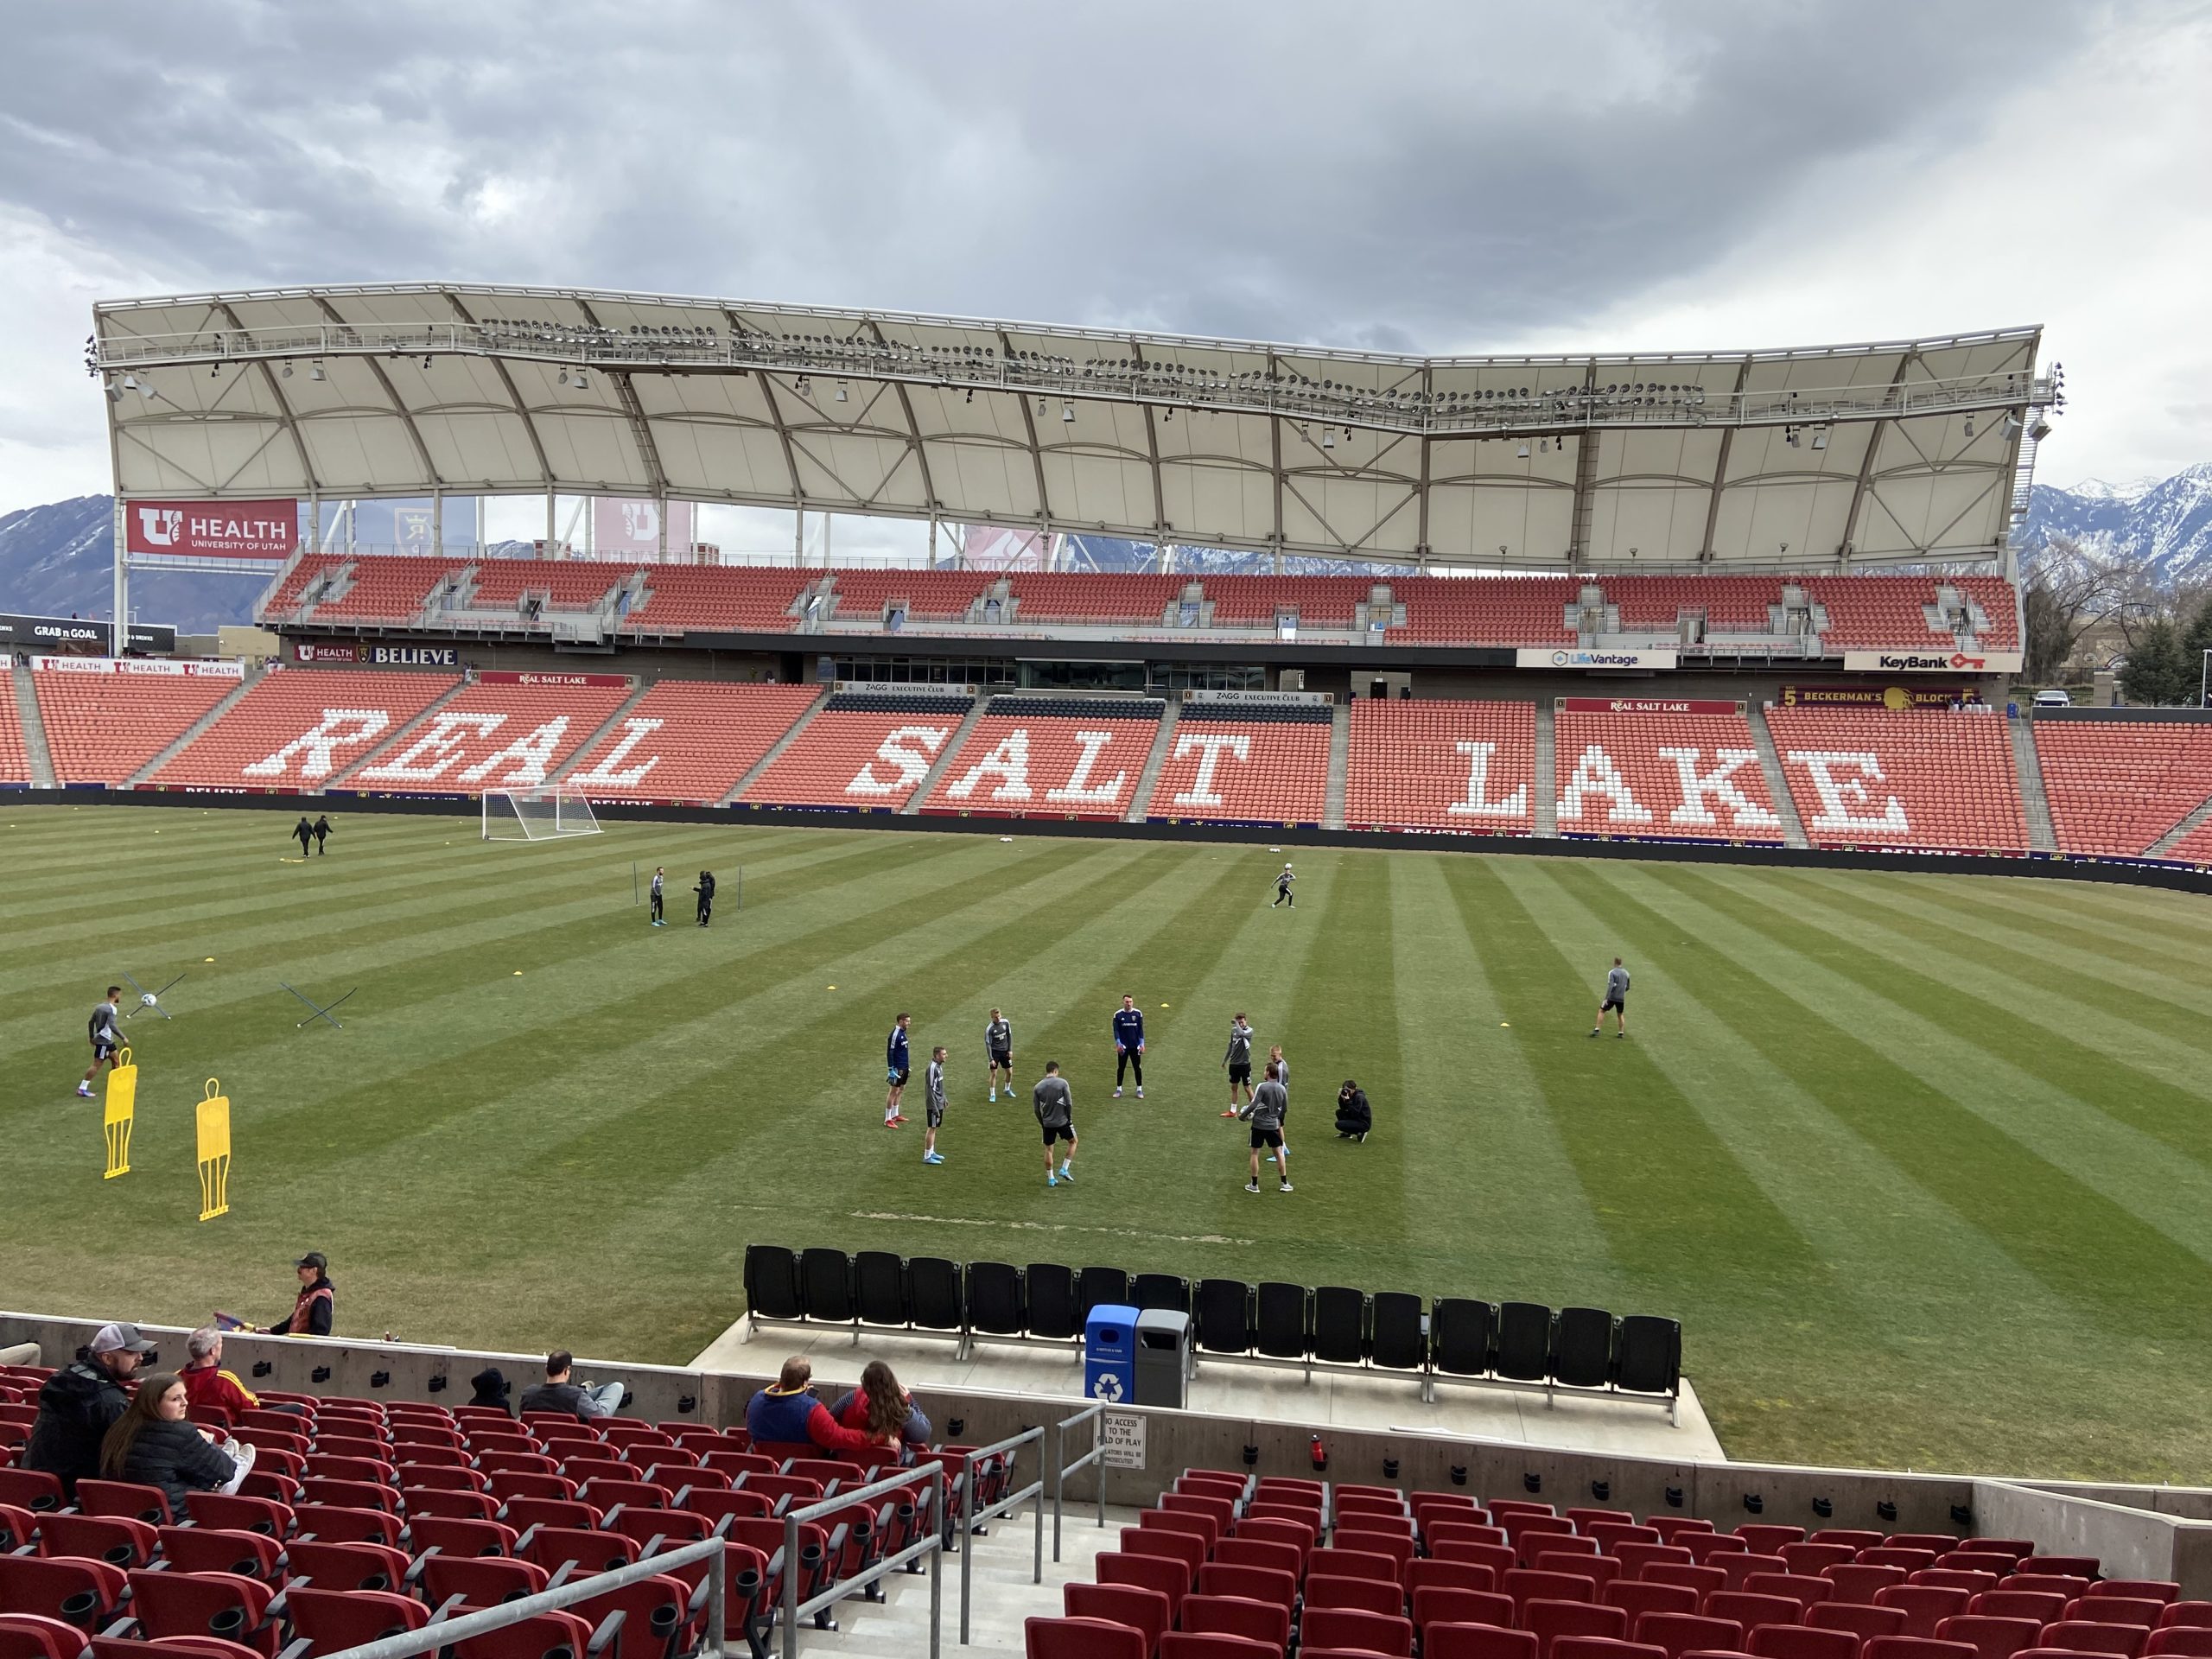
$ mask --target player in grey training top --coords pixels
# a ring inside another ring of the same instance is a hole
[[[1033,1090],[1033,1109],[1042,1134],[1048,1187],[1073,1180],[1070,1166],[1077,1149],[1077,1136],[1072,1125],[1072,1092],[1066,1080],[1060,1076],[1057,1061],[1046,1063],[1046,1073]],[[1065,1141],[1068,1147],[1055,1173],[1052,1152],[1056,1141]]]
[[[945,1088],[944,1076],[944,1063],[947,1051],[943,1045],[933,1048],[925,1072],[925,1124],[924,1163],[938,1166],[945,1161],[937,1148],[937,1135],[943,1123],[945,1106]]]
[[[1600,1036],[1605,1013],[1610,1010],[1616,1014],[1618,1027],[1617,1038],[1625,1038],[1625,1000],[1629,990],[1630,976],[1617,956],[1606,977],[1605,995],[1590,1036],[1595,1038]]]
[[[1012,1079],[1011,1027],[998,1008],[993,1007],[986,1028],[987,1061],[991,1101],[998,1098],[1000,1074],[1003,1072],[1006,1092],[1010,1099],[1014,1093]]]
[[[1287,1091],[1277,1076],[1277,1065],[1272,1060],[1266,1068],[1264,1079],[1239,1116],[1250,1123],[1250,1177],[1245,1191],[1258,1193],[1262,1147],[1271,1148],[1270,1159],[1279,1161],[1281,1192],[1288,1193],[1294,1191],[1287,1173],[1287,1150],[1283,1140],[1281,1123],[1287,1104]]]
[[[1229,1108],[1220,1115],[1224,1117],[1236,1116],[1239,1102],[1238,1090],[1242,1085],[1244,1102],[1249,1103],[1253,1096],[1251,1083],[1251,1050],[1254,1033],[1245,1014],[1240,1011],[1233,1016],[1227,1048],[1223,1064],[1229,1077]]]

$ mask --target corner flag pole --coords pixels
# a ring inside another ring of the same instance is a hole
[[[639,872],[638,865],[633,861],[632,867],[633,906],[639,902]]]

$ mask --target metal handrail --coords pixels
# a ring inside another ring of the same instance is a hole
[[[932,1461],[785,1515],[781,1597],[784,1659],[797,1659],[799,1620],[849,1597],[925,1554],[931,1556],[929,1655],[933,1659],[939,1654],[942,1603],[942,1516],[945,1499],[943,1465]],[[889,1492],[925,1483],[931,1490],[931,1525],[919,1541],[850,1579],[835,1579],[822,1593],[802,1603],[798,1599],[800,1526]]]
[[[1087,1466],[1096,1465],[1096,1524],[1103,1529],[1105,1524],[1107,1465],[1103,1459],[1104,1445],[1102,1438],[1095,1432],[1091,1451],[1070,1464],[1065,1464],[1065,1432],[1087,1421],[1103,1421],[1103,1403],[1094,1403],[1074,1415],[1053,1424],[1052,1558],[1056,1564],[1061,1561],[1061,1535],[1065,1478]]]
[[[617,1589],[698,1561],[709,1562],[708,1641],[703,1659],[726,1659],[726,1541],[719,1536],[692,1543],[479,1611],[445,1620],[434,1620],[419,1630],[385,1637],[332,1656],[329,1659],[409,1659],[410,1656],[430,1653],[473,1637],[492,1633],[547,1611],[558,1611]]]
[[[1025,1500],[1041,1498],[1044,1489],[1041,1468],[1039,1478],[977,1512],[974,1506],[976,1464],[1001,1453],[1013,1453],[1023,1444],[1036,1441],[1041,1459],[1044,1429],[1037,1426],[997,1442],[962,1452],[968,1478],[963,1481],[960,1529],[961,1585],[960,1643],[969,1644],[971,1591],[972,1535],[976,1523],[1011,1511]],[[1041,1584],[1044,1508],[1040,1500],[1036,1505],[1033,1557],[1033,1584]]]

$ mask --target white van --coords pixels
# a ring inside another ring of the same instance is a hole
[[[2050,708],[2067,708],[2071,706],[2069,695],[2063,690],[2056,688],[2046,688],[2038,690],[2035,695],[2034,706],[2038,709]]]

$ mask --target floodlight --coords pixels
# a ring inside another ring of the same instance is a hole
[[[109,384],[104,389],[111,404],[120,403],[122,396],[121,389],[112,384]]]
[[[584,371],[580,368],[576,372],[575,384],[579,391],[586,389],[587,382]]]
[[[282,368],[282,378],[291,378],[294,372],[293,365],[289,359],[285,359]]]
[[[1064,402],[1062,417],[1064,423],[1072,423],[1076,418],[1071,403]]]
[[[2051,428],[2044,419],[2038,417],[2027,428],[2027,435],[2031,440],[2039,442],[2050,435]]]
[[[842,403],[849,400],[847,383],[842,380],[837,383],[835,395],[836,400]]]
[[[1335,448],[1334,429],[1325,427],[1321,444],[1324,450]]]
[[[1969,413],[1964,419],[1963,431],[1965,438],[1971,439],[1974,436],[1974,416]]]
[[[972,404],[974,391],[972,387],[966,391],[963,399],[964,404]]]
[[[311,365],[311,378],[315,381],[323,381],[326,378],[325,372],[321,364],[318,361]]]
[[[1825,429],[1815,432],[1812,441],[1812,448],[1815,450],[1826,450],[1828,443],[1828,436]]]
[[[427,371],[431,367],[431,355],[427,353],[423,356],[422,365],[423,370]]]
[[[143,390],[134,375],[127,374],[123,378],[123,387],[129,390]]]
[[[1531,453],[1529,445],[1524,441],[1518,445],[1517,451],[1517,457],[1522,459],[1529,458]]]
[[[556,385],[566,385],[569,382],[569,377],[567,370],[563,367],[556,373]]]

